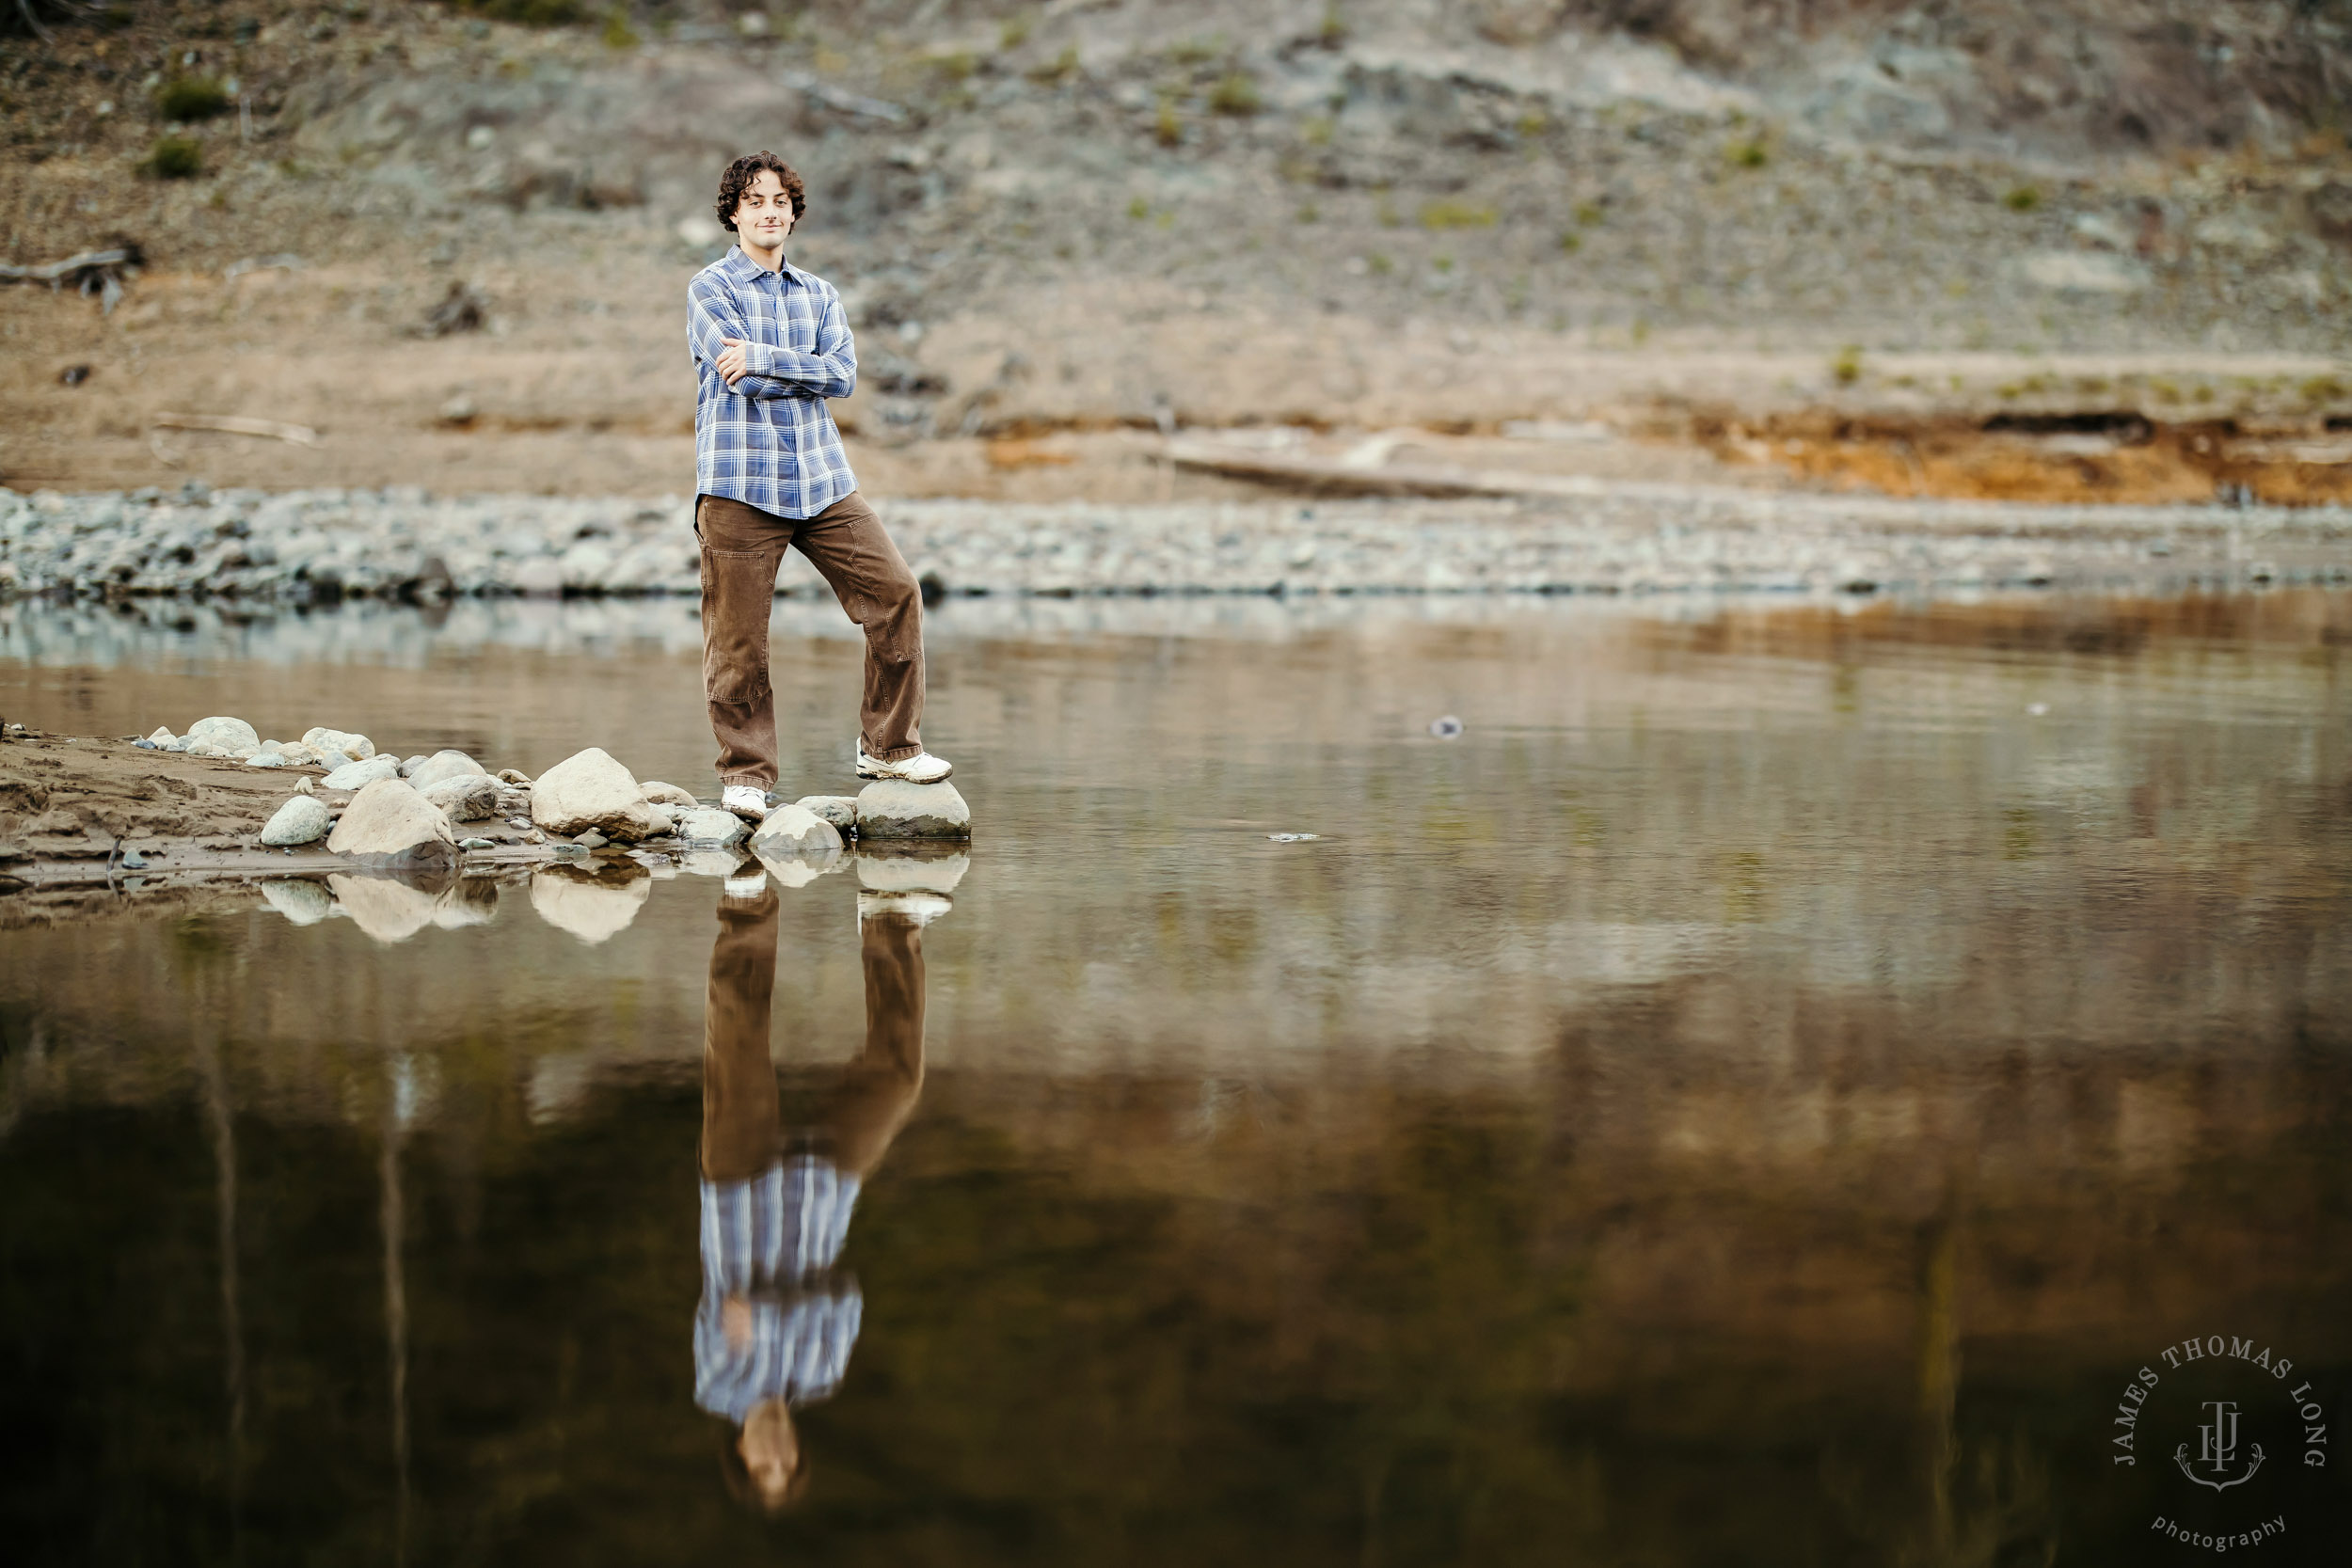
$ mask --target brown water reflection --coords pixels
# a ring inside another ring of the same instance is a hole
[[[381,883],[0,934],[0,1315],[18,1349],[8,1418],[52,1457],[0,1488],[33,1560],[94,1555],[618,1560],[771,1552],[850,1561],[2152,1561],[2156,1513],[2195,1517],[2155,1473],[2106,1458],[2114,1389],[2160,1347],[2192,1333],[2249,1334],[2290,1354],[2340,1400],[2351,1256],[2347,732],[2341,594],[2154,605],[1017,607],[941,614],[939,717],[980,827],[951,912],[922,932],[919,1107],[892,1111],[889,1160],[856,1159],[855,1221],[824,1279],[854,1275],[861,1318],[829,1398],[803,1402],[806,1491],[778,1520],[733,1502],[697,1405],[697,1139],[707,1162],[708,1064],[773,1033],[780,1129],[832,1126],[846,1085],[917,1073],[875,1025],[873,930],[856,887],[905,887],[924,873],[878,858],[763,895],[740,988],[713,958],[717,879],[552,875],[436,898]],[[409,670],[191,670],[306,713],[304,682],[330,681],[369,721],[421,733],[415,689],[513,714],[526,768],[590,710],[627,723],[640,772],[688,777],[691,653],[620,635],[596,649],[427,648]],[[818,627],[779,637],[803,656],[781,700],[818,726],[854,680],[854,647]],[[2336,1471],[2269,1471],[2294,1528],[2268,1561],[2342,1539]],[[131,676],[47,663],[7,678],[126,713]],[[1453,743],[1423,727],[1439,711],[1469,728]]]

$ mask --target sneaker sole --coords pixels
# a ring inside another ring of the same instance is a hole
[[[857,769],[856,776],[866,780],[904,782],[919,784],[934,784],[946,782],[953,776],[953,768],[951,764],[946,771],[930,779],[916,780],[898,771],[884,770],[870,771],[862,768]]]

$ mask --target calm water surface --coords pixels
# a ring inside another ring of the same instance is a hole
[[[717,877],[559,874],[439,894],[347,879],[188,898],[148,890],[100,921],[0,928],[0,1406],[14,1461],[0,1477],[0,1551],[23,1563],[2129,1563],[2204,1560],[2149,1524],[2283,1518],[2261,1561],[2341,1561],[2352,1513],[2280,1398],[2248,1399],[2244,1433],[2270,1463],[2235,1491],[2191,1486],[2169,1458],[2201,1420],[2184,1391],[2127,1469],[2112,1463],[2118,1391],[2188,1336],[2242,1335],[2294,1361],[2338,1432],[2352,1339],[2352,595],[2286,592],[2184,601],[2021,599],[1970,605],[954,602],[934,615],[930,744],[954,758],[978,826],[967,864],[873,861],[729,901]],[[646,776],[711,790],[690,608],[472,606],[261,619],[0,608],[0,714],[68,732],[128,734],[230,711],[277,735],[331,722],[405,753],[453,744],[529,772],[597,743]],[[789,790],[844,789],[858,651],[827,611],[791,606],[775,628]],[[930,879],[953,906],[919,928],[858,891]],[[765,1513],[737,1422],[792,1499]]]

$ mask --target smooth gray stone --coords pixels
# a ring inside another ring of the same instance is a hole
[[[412,769],[404,765],[405,775],[415,787],[428,790],[434,785],[453,778],[479,776],[487,778],[486,770],[462,751],[443,750],[421,761]]]
[[[399,776],[405,779],[412,779],[417,770],[428,760],[423,754],[414,754],[400,761],[398,768]]]
[[[842,836],[834,827],[803,807],[796,804],[773,807],[752,835],[751,847],[761,859],[828,856],[837,854],[842,848]]]
[[[289,759],[280,753],[274,752],[263,752],[246,758],[246,765],[252,768],[274,768],[289,766]]]
[[[405,781],[382,777],[363,786],[345,810],[327,842],[329,852],[367,864],[422,870],[453,870],[459,854],[446,816]]]
[[[802,799],[795,803],[830,823],[845,835],[856,831],[858,800],[856,797],[831,795],[812,795]]]
[[[361,789],[373,783],[396,779],[398,763],[388,755],[377,755],[336,768],[321,781],[324,787],[335,789]]]
[[[674,832],[691,847],[697,849],[723,848],[739,844],[750,833],[743,819],[731,811],[699,807],[675,814]]]
[[[861,839],[968,840],[971,835],[969,808],[951,782],[925,784],[885,780],[867,784],[857,798],[857,830]]]
[[[425,799],[447,815],[453,822],[486,820],[495,816],[499,805],[499,794],[497,783],[479,771],[472,774],[459,774],[421,787]],[[420,787],[413,777],[409,782],[412,787]]]
[[[375,748],[368,737],[354,732],[344,732],[323,726],[315,726],[305,732],[301,738],[303,744],[323,754],[328,752],[340,752],[355,760],[365,760],[375,755]]]
[[[333,824],[328,809],[312,795],[295,795],[280,806],[262,831],[261,841],[265,847],[289,847],[310,844],[326,835]]]

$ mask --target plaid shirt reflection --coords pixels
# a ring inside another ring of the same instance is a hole
[[[860,1182],[824,1160],[805,1156],[785,1161],[748,1181],[700,1183],[703,1289],[694,1328],[695,1397],[698,1406],[740,1423],[757,1404],[778,1397],[794,1406],[831,1396],[843,1377],[862,1323],[862,1296],[853,1282],[826,1280],[844,1245]],[[739,1342],[729,1339],[723,1308],[729,1298],[742,1299],[750,1308],[750,1333]]]
[[[837,292],[824,280],[787,263],[773,274],[749,261],[739,246],[697,274],[690,285],[690,347],[699,373],[696,416],[697,493],[737,499],[789,519],[813,516],[857,487],[826,400],[850,396],[857,379],[854,344]],[[749,372],[730,388],[715,367],[728,337],[743,341]]]

